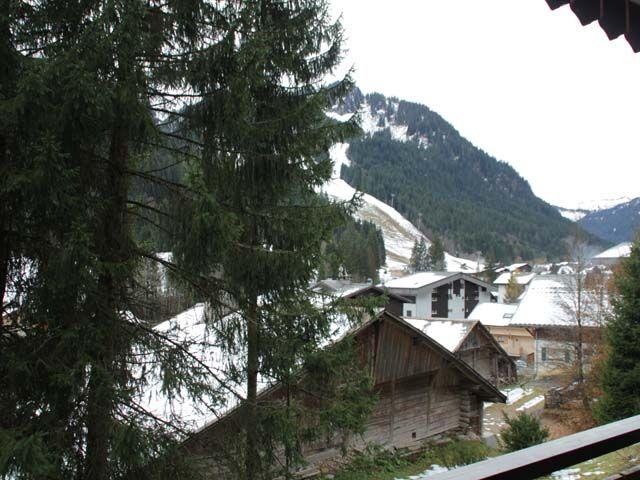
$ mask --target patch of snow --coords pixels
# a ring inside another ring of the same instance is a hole
[[[544,396],[540,395],[541,396],[537,396],[530,400],[526,402],[521,406],[516,409],[516,411],[523,411],[531,408],[540,403],[544,401]]]
[[[325,114],[329,117],[340,122],[346,122],[350,120],[353,116],[355,114],[351,113],[339,114],[339,113],[331,111],[329,111]]]
[[[570,469],[565,469],[554,472],[551,475],[552,478],[560,480],[580,480],[581,477],[579,468],[568,468]]]
[[[391,136],[394,140],[401,141],[407,141],[407,136],[408,126],[405,125],[391,124],[389,126]]]
[[[580,210],[566,209],[559,207],[557,207],[559,212],[563,217],[568,219],[574,222],[576,222],[585,217],[588,211],[584,210]]]
[[[511,405],[517,402],[524,397],[532,393],[532,389],[524,389],[520,387],[518,387],[508,390],[503,390],[502,393],[507,396],[507,405]]]

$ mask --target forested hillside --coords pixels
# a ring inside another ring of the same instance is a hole
[[[485,255],[501,259],[547,257],[551,259],[562,257],[566,253],[564,240],[577,228],[558,213],[556,209],[534,195],[528,183],[509,165],[494,158],[471,144],[440,116],[425,106],[375,94],[363,95],[357,90],[339,113],[353,109],[359,98],[363,100],[361,111],[364,136],[351,142],[348,152],[350,164],[343,166],[341,176],[350,184],[394,206],[401,213],[425,232],[434,232],[444,237],[456,251],[470,253],[480,251]]]

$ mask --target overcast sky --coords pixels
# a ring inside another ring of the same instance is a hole
[[[425,104],[439,113],[473,143],[498,159],[508,162],[530,183],[535,193],[550,203],[571,207],[585,201],[622,196],[640,196],[640,54],[634,54],[623,37],[610,42],[596,22],[584,28],[567,6],[551,11],[543,0],[332,0],[335,12],[342,12],[349,52],[344,64],[354,64],[357,84],[366,92],[376,91]]]

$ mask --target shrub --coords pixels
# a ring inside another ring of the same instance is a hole
[[[491,454],[491,450],[483,441],[455,440],[448,441],[450,442],[435,444],[437,443],[430,444],[424,454],[425,459],[429,459],[429,463],[435,464],[449,468],[470,464],[486,459]]]
[[[510,417],[504,412],[505,421],[508,425],[501,432],[501,442],[503,447],[506,451],[511,452],[536,445],[545,441],[549,435],[549,431],[542,427],[539,419],[524,412],[515,417]]]

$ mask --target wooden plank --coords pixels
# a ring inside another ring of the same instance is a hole
[[[432,480],[504,480],[513,479],[526,480],[533,479],[640,442],[640,415],[581,432],[531,447],[429,477]]]

